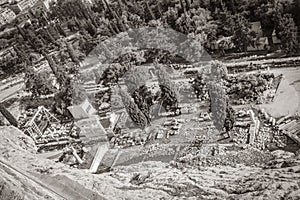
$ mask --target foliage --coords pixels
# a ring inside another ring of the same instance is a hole
[[[126,72],[128,70],[127,66],[120,65],[119,63],[112,63],[105,69],[100,78],[99,83],[101,83],[105,86],[109,86],[111,84],[116,84],[118,82],[119,78],[123,76]]]
[[[154,98],[156,98],[152,95],[151,91],[149,91],[146,85],[143,85],[135,90],[132,94],[132,99],[133,97],[134,101],[138,107],[145,116],[147,120],[148,124],[149,123],[151,122],[150,113],[150,109],[151,107],[154,103]]]
[[[147,119],[148,123],[150,123],[150,108],[153,104],[152,95],[150,91],[148,91],[148,89],[146,85],[146,81],[150,78],[148,72],[148,68],[146,67],[136,67],[131,70],[128,71],[124,77],[124,80],[127,87],[127,90],[132,97],[139,108],[143,113]]]
[[[83,87],[81,83],[77,82],[73,82],[71,86],[73,90],[72,95],[72,103],[73,105],[77,105],[81,103],[86,99],[88,98],[88,96],[85,89]]]
[[[201,44],[212,42],[216,37],[216,30],[217,26],[210,16],[210,12],[204,9],[199,7],[200,8],[194,8],[190,9],[184,13],[182,13],[180,17],[179,16],[176,21],[177,29],[175,29],[187,35],[189,34],[193,34]]]
[[[281,38],[281,43],[285,52],[289,54],[294,53],[297,51],[298,47],[297,35],[298,33],[297,27],[291,15],[289,14],[285,14],[285,15],[281,17],[279,21],[279,25],[278,29],[279,35],[278,33],[280,40]]]
[[[50,73],[46,71],[40,72],[38,73],[34,71],[32,71],[27,73],[25,78],[26,80],[25,87],[26,85],[26,90],[32,93],[33,97],[38,97],[42,95],[48,95],[54,93],[56,90],[54,86],[53,85],[53,80],[49,79],[50,75]]]
[[[211,67],[211,72],[210,76],[212,80],[220,80],[222,79],[227,80],[228,78],[228,72],[227,68],[224,63],[223,63],[219,61],[213,61],[210,63]]]
[[[136,67],[128,71],[127,72],[123,78],[124,78],[125,83],[127,87],[128,92],[131,94],[136,90],[141,87],[145,85],[147,80],[148,78],[149,80],[149,76],[147,67],[140,66],[142,67]]]
[[[66,42],[67,49],[70,56],[70,57],[74,63],[79,64],[80,62],[77,55],[76,54],[73,47],[70,43]]]
[[[119,92],[126,110],[128,114],[132,120],[139,128],[144,129],[147,127],[148,123],[147,119],[143,113],[138,107],[127,92],[120,89]]]
[[[193,88],[196,95],[198,99],[203,99],[204,97],[205,92],[206,94],[207,89],[207,85],[205,80],[204,75],[203,73],[197,73],[197,77],[192,81],[192,88]]]
[[[223,131],[226,114],[227,105],[226,100],[226,93],[221,84],[214,82],[210,82],[208,87],[209,89],[209,94],[211,103],[210,104],[210,108],[212,115],[212,119],[213,123],[217,130],[222,131]]]
[[[179,96],[178,91],[175,86],[172,82],[165,68],[160,65],[156,64],[157,74],[158,78],[159,86],[161,90],[161,104],[165,109],[167,111],[174,111],[178,108]]]
[[[250,24],[247,19],[243,16],[239,14],[237,14],[228,19],[231,20],[231,25],[230,23],[231,31],[232,36],[233,34],[232,40],[235,46],[239,51],[243,51],[244,52],[246,51],[248,46],[250,45],[251,41],[250,28]]]
[[[65,77],[62,85],[60,85],[60,89],[59,92],[56,93],[54,97],[54,102],[53,109],[55,113],[68,118],[70,118],[71,117],[69,112],[68,112],[67,108],[72,105],[73,99],[73,92],[72,81],[70,77]]]
[[[228,79],[228,84],[226,85],[227,89],[227,93],[231,98],[232,99],[252,99],[252,101],[257,101],[258,97],[262,96],[263,92],[267,90],[268,86],[268,83],[274,78],[274,74],[256,74],[258,75],[251,74],[247,74],[245,75],[236,77],[232,77],[229,81]]]
[[[227,132],[233,129],[236,119],[235,112],[231,105],[230,104],[228,100],[227,99],[226,114],[226,115],[224,123],[224,127],[226,131]]]

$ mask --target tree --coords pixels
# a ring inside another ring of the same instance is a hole
[[[49,42],[50,42],[55,45],[59,47],[60,46],[58,42],[56,42],[55,38],[53,36],[50,32],[48,28],[43,28],[41,29],[43,37]]]
[[[148,0],[144,1],[146,5],[147,11],[149,12],[146,12],[150,14],[149,15],[151,18],[151,20],[155,20],[156,18],[150,6],[148,1],[146,1]]]
[[[88,96],[85,89],[84,88],[81,83],[77,82],[73,82],[71,88],[72,86],[73,91],[72,96],[72,104],[76,104],[75,105],[82,103],[86,98],[87,100]]]
[[[103,85],[108,86],[111,84],[117,83],[119,79],[119,78],[123,76],[127,70],[126,71],[126,67],[123,66],[118,63],[113,63],[108,67],[106,68],[102,74],[100,79],[98,83],[98,84],[102,83]]]
[[[44,51],[43,50],[42,54],[46,59],[47,60],[50,67],[53,73],[57,78],[58,76],[58,71],[56,63],[55,63],[50,55],[49,55]]]
[[[209,94],[211,103],[210,104],[210,110],[212,114],[212,119],[213,123],[217,130],[222,131],[223,131],[225,119],[226,117],[226,110],[227,106],[226,99],[226,95],[225,91],[222,87],[221,84],[214,82],[210,82],[209,85]]]
[[[157,74],[158,78],[159,86],[161,90],[161,104],[165,109],[167,111],[175,111],[178,109],[179,97],[178,91],[175,86],[171,81],[171,79],[168,74],[165,68],[160,65],[156,64]]]
[[[232,18],[231,24],[230,26],[232,36],[233,34],[232,40],[235,46],[239,51],[243,51],[244,52],[246,51],[248,46],[251,44],[250,25],[250,24],[246,18],[240,14],[235,14],[237,15],[233,15]]]
[[[281,17],[279,21],[279,25],[278,29],[280,40],[281,38],[281,43],[285,52],[288,54],[291,54],[297,52],[298,46],[297,36],[298,32],[297,27],[291,15],[290,14],[286,14]]]
[[[30,60],[29,59],[28,54],[27,54],[21,49],[15,45],[14,47],[13,45],[13,47],[15,51],[21,60],[22,58],[23,62],[24,60],[27,66],[28,65],[30,64]]]
[[[292,13],[294,17],[295,22],[298,27],[300,26],[300,14],[299,9],[300,11],[300,0],[294,0],[293,2]]]
[[[198,99],[201,99],[204,95],[206,91],[206,85],[207,85],[205,80],[204,75],[203,73],[197,73],[197,77],[192,81],[192,88],[193,88],[196,95]]]
[[[71,78],[66,76],[65,75],[64,81],[61,85],[60,83],[60,88],[59,92],[55,94],[54,99],[53,109],[56,113],[68,118],[71,118],[70,113],[69,113],[67,108],[72,105],[74,90],[73,92],[72,82]]]
[[[67,37],[67,35],[65,31],[62,27],[61,24],[57,23],[55,24],[56,28],[61,35],[65,37]]]
[[[124,91],[121,89],[120,88],[119,92],[126,110],[132,120],[139,128],[144,129],[148,126],[148,124],[147,119],[143,113],[138,107],[126,91]]]
[[[211,67],[211,76],[212,80],[222,80],[220,79],[228,80],[228,72],[227,67],[224,65],[225,64],[219,61],[213,61],[210,63]]]
[[[6,48],[9,43],[10,42],[6,39],[0,39],[0,50],[4,49],[5,48]]]
[[[224,127],[226,131],[227,132],[233,129],[236,119],[235,112],[231,105],[230,104],[228,99],[227,98],[226,114],[225,120],[224,123]]]
[[[42,54],[46,59],[47,60],[52,71],[56,78],[58,83],[59,83],[60,87],[61,87],[66,84],[66,83],[68,80],[68,78],[65,72],[62,68],[58,67],[56,63],[54,62],[53,58],[44,51],[43,50]]]
[[[198,7],[200,8],[194,8],[190,9],[181,15],[181,16],[176,19],[176,30],[177,30],[185,34],[192,34],[194,38],[200,42],[202,44],[206,44],[211,41],[215,39],[216,32],[217,26],[215,22],[216,21],[213,21],[209,11],[205,9]]]
[[[124,75],[124,80],[127,87],[128,92],[131,94],[136,90],[138,90],[138,89],[146,84],[146,81],[149,77],[148,71],[147,67],[142,67],[136,67],[126,72],[125,77]]]
[[[279,26],[279,22],[281,17],[284,13],[288,12],[288,9],[291,5],[292,1],[286,0],[265,0],[267,1],[261,0],[263,1],[258,1],[258,3],[256,3],[256,9],[255,13],[261,22],[263,31],[265,36],[268,38],[268,42],[272,51],[274,48],[273,40],[272,36],[274,29],[277,30]]]
[[[77,55],[76,54],[72,45],[67,42],[66,43],[67,49],[70,56],[70,57],[74,63],[79,64],[80,62]]]
[[[88,55],[94,48],[97,44],[95,40],[93,40],[93,39],[86,31],[82,31],[81,33],[82,37],[80,37],[79,43],[79,47],[80,51],[86,55]]]
[[[124,78],[126,86],[127,86],[127,90],[131,96],[134,100],[138,107],[143,113],[147,119],[148,123],[150,123],[150,106],[152,106],[153,105],[152,96],[151,92],[148,89],[146,85],[146,80],[149,79],[148,68],[138,67],[137,67],[132,70],[129,70]]]
[[[92,23],[89,19],[86,23],[86,29],[88,33],[92,36],[95,36],[97,33],[97,29]]]
[[[26,83],[25,81],[26,90],[30,91],[32,93],[33,97],[37,97],[41,95],[48,95],[53,93],[56,91],[52,84],[52,80],[50,79],[49,78],[50,74],[49,73],[45,71],[38,73],[34,71],[31,71],[31,73],[27,73],[26,76]]]

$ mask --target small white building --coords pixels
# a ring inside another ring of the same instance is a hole
[[[11,8],[16,14],[20,14],[19,13],[32,7],[39,1],[37,0],[22,0],[17,3],[11,6]]]
[[[69,106],[68,109],[72,115],[75,120],[83,119],[88,118],[95,114],[96,114],[97,111],[93,107],[91,103],[86,98],[81,104],[72,106]]]
[[[16,14],[10,9],[9,8],[5,8],[1,9],[0,7],[0,26],[4,25],[5,24],[9,23],[15,19],[16,18]]]

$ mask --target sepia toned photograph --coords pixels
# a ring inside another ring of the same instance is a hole
[[[0,0],[0,200],[300,200],[300,0]]]

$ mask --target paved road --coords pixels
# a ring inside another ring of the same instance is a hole
[[[0,92],[0,102],[4,101],[5,100],[9,100],[7,99],[12,98],[16,96],[19,91],[21,91],[22,87],[23,89],[24,83],[19,83],[21,84],[18,84],[7,89],[5,89],[1,91]]]
[[[77,182],[70,179],[65,176],[60,175],[52,176],[32,172],[30,174],[19,169],[15,167],[10,164],[0,160],[0,168],[10,175],[12,175],[23,184],[25,189],[28,186],[32,188],[32,191],[38,191],[35,196],[40,196],[46,193],[49,196],[56,200],[107,200],[102,196],[101,196],[95,192],[88,189],[77,183]],[[42,189],[44,193],[40,193]]]
[[[32,177],[26,173],[21,171],[22,170],[17,169],[9,164],[3,161],[0,161],[0,168],[2,169],[9,174],[14,176],[19,180],[23,180],[25,181],[21,181],[24,185],[25,183],[29,185],[30,185],[36,189],[37,189],[36,187],[38,186],[44,189],[45,193],[46,193],[53,198],[58,200],[62,199],[62,200],[66,199],[61,195],[51,189],[39,181]],[[40,196],[41,194],[42,193],[38,194],[38,193],[35,195]]]

